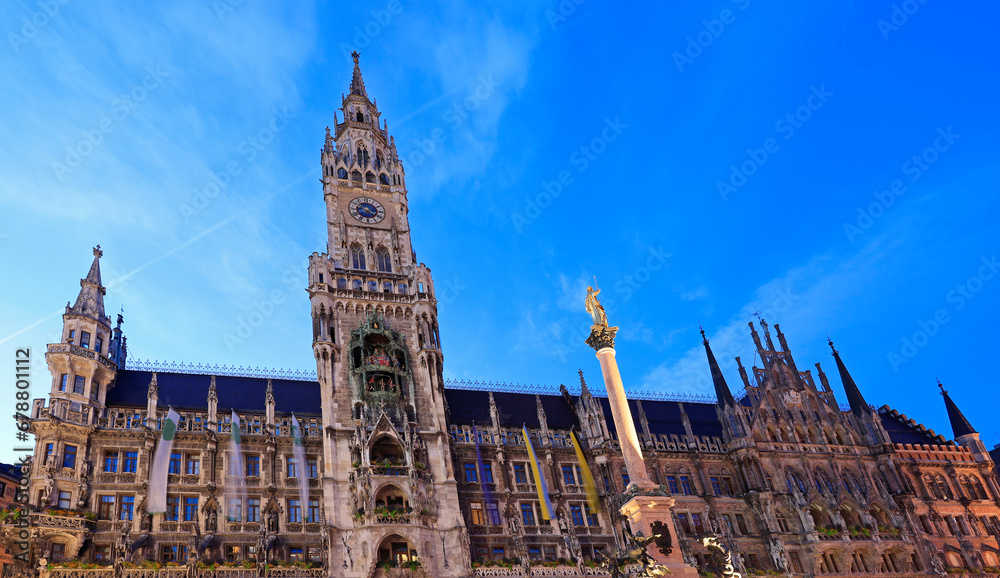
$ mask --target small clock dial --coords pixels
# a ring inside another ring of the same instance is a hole
[[[377,200],[367,197],[359,197],[352,200],[349,204],[349,210],[352,216],[357,220],[366,224],[373,224],[381,222],[385,216],[385,209]]]

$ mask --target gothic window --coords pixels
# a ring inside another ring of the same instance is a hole
[[[358,170],[354,170],[351,174],[351,180],[355,182],[361,182],[362,178],[362,174]]]
[[[361,167],[366,168],[368,167],[370,161],[370,157],[368,152],[366,148],[360,145],[357,149],[357,160]]]
[[[366,268],[364,249],[358,244],[352,244],[350,248],[351,260],[352,268],[358,270],[365,270]]]
[[[383,285],[383,293],[391,293],[392,291],[392,286],[391,282],[385,282]]]
[[[374,165],[375,169],[377,170],[381,169],[384,163],[384,158],[381,150],[377,150],[376,153]]]
[[[337,175],[339,179],[347,179],[348,177],[348,173],[346,169],[342,167],[337,170]]]
[[[804,496],[808,495],[808,488],[800,475],[792,470],[786,470],[786,482],[788,487],[789,493],[793,493],[796,488],[798,489],[800,493]]]
[[[935,494],[938,494],[939,499],[946,499],[950,500],[954,498],[949,485],[941,474],[938,474],[935,478],[936,490]]]
[[[359,109],[358,108],[356,115],[356,120],[359,122],[364,122],[364,117],[363,112]]]
[[[347,280],[344,278],[338,278],[336,283],[338,289],[346,289],[347,287]]]
[[[379,176],[379,180],[380,184],[386,185],[390,184],[388,179],[385,173],[381,173]]]
[[[376,261],[378,272],[392,272],[391,258],[388,249],[383,246],[379,246],[376,250]]]
[[[374,183],[376,182],[376,178],[374,173],[369,171],[365,174],[365,179],[367,183]]]
[[[971,478],[973,488],[976,493],[977,499],[984,500],[989,499],[980,480],[978,477],[973,475]]]
[[[355,290],[361,290],[362,286],[362,281],[358,279],[354,279],[352,282],[352,288]]]

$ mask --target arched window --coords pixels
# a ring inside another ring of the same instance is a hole
[[[385,173],[383,173],[379,175],[379,180],[380,184],[386,185],[390,184],[388,179]]]
[[[989,499],[980,480],[977,476],[971,476],[972,485],[976,492],[977,497],[981,500],[985,500]]]
[[[945,479],[940,473],[935,477],[935,481],[940,493],[943,493],[945,497],[944,499],[954,499],[952,492],[949,485]]]
[[[348,177],[348,173],[346,169],[342,167],[337,170],[337,175],[339,179],[347,179]]]
[[[357,112],[356,116],[356,120],[359,122],[364,122],[364,116],[362,110],[358,109]]]
[[[380,170],[384,163],[384,158],[382,154],[381,150],[377,150],[376,153],[375,161],[374,165],[376,170]]]
[[[383,246],[379,246],[376,250],[376,258],[377,270],[380,272],[392,272],[391,259],[388,249]]]
[[[370,157],[368,152],[366,148],[360,145],[357,149],[357,159],[359,164],[364,168],[368,167],[370,161]]]
[[[369,171],[370,172],[367,172],[365,176],[366,182],[371,183],[375,183],[376,179],[375,174]]]
[[[404,283],[399,283],[398,286],[398,290],[399,294],[403,294],[403,295],[407,294],[407,285]]]
[[[352,288],[355,290],[361,290],[362,286],[362,281],[358,279],[354,279],[352,282]]]
[[[386,282],[384,283],[383,292],[386,293],[391,293],[392,291],[392,286],[391,282]]]
[[[352,269],[363,270],[366,270],[365,255],[363,248],[357,244],[353,244],[350,248]]]
[[[362,174],[358,170],[354,170],[351,174],[351,180],[357,182],[361,182],[362,178]]]
[[[337,281],[337,288],[340,289],[346,289],[347,287],[347,282],[345,278],[338,278]]]
[[[368,290],[372,292],[377,292],[378,288],[378,284],[377,281],[369,281]]]

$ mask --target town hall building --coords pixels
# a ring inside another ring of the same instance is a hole
[[[434,281],[429,266],[418,262],[411,243],[406,175],[393,138],[368,94],[355,53],[352,79],[319,155],[327,235],[327,252],[309,255],[308,280],[315,374],[250,373],[185,366],[154,366],[129,360],[122,316],[107,316],[99,247],[74,303],[65,308],[61,341],[46,348],[51,390],[31,405],[30,426],[36,445],[28,479],[33,564],[17,571],[69,577],[71,560],[108,565],[108,578],[141,567],[188,565],[192,572],[220,572],[228,565],[279,575],[369,577],[405,572],[418,576],[608,575],[594,565],[622,545],[621,499],[630,485],[607,398],[580,372],[557,392],[539,393],[445,383]],[[954,435],[949,439],[890,408],[891,399],[871,406],[832,342],[833,373],[847,393],[842,408],[821,365],[799,368],[780,328],[761,320],[747,328],[762,367],[745,367],[738,357],[738,376],[724,376],[703,333],[707,372],[714,384],[715,401],[642,397],[628,401],[650,478],[674,499],[672,520],[684,559],[704,572],[720,572],[719,561],[697,539],[713,534],[733,554],[737,572],[796,575],[917,576],[959,569],[1000,573],[1000,492],[991,455],[947,391],[940,389]],[[181,415],[169,459],[166,514],[146,513],[152,462],[169,405]],[[544,520],[521,425],[541,462],[555,516]],[[592,509],[584,485],[584,468],[593,473],[601,505]],[[297,459],[291,423],[293,413],[301,425],[305,459]],[[234,453],[230,407],[239,415],[242,452]],[[579,463],[569,431],[580,437],[587,463]],[[15,541],[10,517],[0,524],[6,542]]]

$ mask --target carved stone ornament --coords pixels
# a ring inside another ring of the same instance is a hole
[[[606,325],[593,325],[591,333],[585,342],[596,351],[606,348],[610,348],[614,349],[615,344],[614,341],[618,327],[610,327]]]

